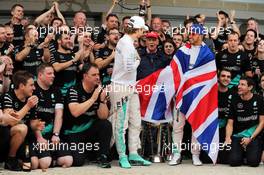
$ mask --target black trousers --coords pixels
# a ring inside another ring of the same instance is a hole
[[[64,138],[66,141],[70,146],[71,151],[73,158],[73,166],[82,166],[85,162],[86,158],[92,159],[93,156],[97,157],[103,154],[107,156],[109,156],[110,152],[110,143],[112,135],[112,127],[111,123],[107,120],[96,120],[89,129],[81,133],[72,134],[68,135]]]
[[[262,141],[260,136],[257,136],[256,138],[250,142],[244,151],[244,149],[240,143],[242,138],[234,137],[232,137],[231,150],[229,156],[229,162],[231,166],[239,166],[243,164],[243,163],[244,154],[247,162],[247,165],[254,167],[257,167],[259,164],[261,160],[262,148]]]
[[[229,164],[229,157],[228,159],[231,149],[231,145],[225,146],[225,147],[223,146],[225,141],[225,137],[226,127],[222,127],[224,128],[219,129],[219,143],[222,145],[219,145],[219,151],[218,156],[217,163],[224,164]]]
[[[9,150],[10,138],[11,140],[10,135],[10,127],[6,126],[0,126],[0,162],[4,162],[6,160]]]

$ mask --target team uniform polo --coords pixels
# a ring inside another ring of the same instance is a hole
[[[77,73],[78,67],[78,63],[75,63],[65,69],[58,72],[56,72],[55,78],[54,85],[60,88],[62,95],[65,96],[67,92],[68,89],[76,84]],[[54,53],[54,58],[51,58],[51,64],[58,63],[64,63],[66,62],[74,59],[75,55],[74,53],[65,54],[63,53],[58,52]]]

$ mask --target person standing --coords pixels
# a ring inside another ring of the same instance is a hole
[[[139,101],[139,97],[135,89],[137,72],[137,68],[140,63],[140,58],[134,46],[134,41],[139,39],[143,34],[144,30],[149,30],[145,23],[144,19],[138,16],[134,16],[130,18],[130,19],[126,33],[119,41],[116,48],[115,61],[113,69],[112,78],[110,97],[111,103],[111,110],[113,114],[111,119],[113,128],[113,134],[116,145],[117,151],[119,155],[119,165],[123,168],[131,168],[131,165],[142,165],[144,166],[152,164],[150,162],[145,160],[140,156],[138,155],[137,151],[139,144],[139,137],[141,126],[140,106]],[[128,127],[128,141],[129,157],[127,157],[126,153],[125,136],[125,131]]]

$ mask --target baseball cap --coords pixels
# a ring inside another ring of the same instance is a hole
[[[159,35],[159,34],[153,31],[149,32],[144,36],[147,38],[154,38],[158,39]]]
[[[148,28],[145,24],[145,22],[143,18],[139,16],[132,16],[129,21],[128,26],[132,28],[138,29],[142,28],[146,30],[148,30]]]
[[[207,34],[206,33],[206,32],[204,28],[201,24],[193,24],[191,27],[191,32],[194,33],[201,35]]]

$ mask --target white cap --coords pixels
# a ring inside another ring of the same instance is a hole
[[[132,16],[129,21],[128,26],[133,28],[138,29],[142,28],[146,30],[148,30],[148,28],[145,24],[145,22],[143,18],[139,16]]]

